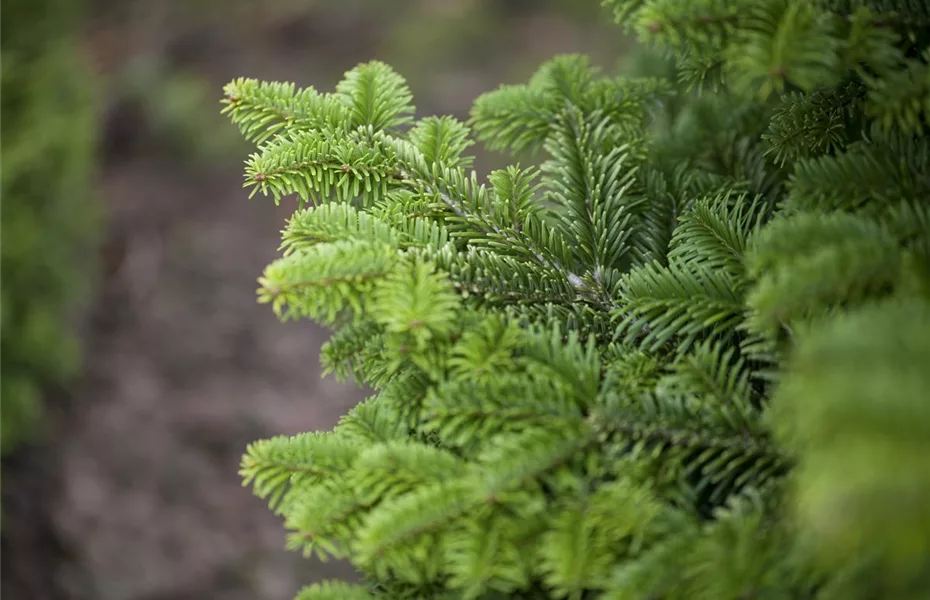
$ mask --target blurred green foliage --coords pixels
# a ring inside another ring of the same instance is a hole
[[[149,136],[146,151],[185,166],[203,169],[230,162],[247,147],[238,136],[225,127],[215,108],[215,87],[195,70],[174,68],[159,56],[142,56],[115,75],[111,84],[119,101],[139,106],[145,119],[146,132]]]
[[[94,141],[94,118],[90,75],[80,56],[75,28],[79,18],[79,3],[74,0],[3,0],[0,39],[3,60],[2,79],[2,213],[2,331],[0,395],[2,399],[2,453],[6,453],[34,433],[41,415],[40,395],[46,387],[64,383],[76,373],[79,358],[76,339],[71,326],[71,310],[88,286],[97,211],[88,192]]]

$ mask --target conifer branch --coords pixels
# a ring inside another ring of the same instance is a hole
[[[927,583],[908,566],[926,564],[930,546],[910,523],[928,522],[930,483],[915,457],[930,453],[926,405],[930,282],[930,145],[926,141],[930,44],[923,7],[906,0],[605,0],[624,25],[669,51],[630,77],[606,76],[582,56],[564,54],[546,63],[523,85],[504,86],[477,99],[468,124],[445,116],[412,120],[412,97],[402,77],[381,62],[359,65],[329,95],[284,84],[239,80],[228,85],[225,113],[258,148],[246,165],[246,186],[276,199],[295,193],[303,203],[282,232],[282,256],[265,270],[258,295],[282,317],[308,317],[337,330],[322,352],[325,369],[379,390],[344,416],[332,432],[259,441],[248,448],[240,474],[286,521],[289,548],[318,556],[348,558],[371,585],[319,584],[300,593],[307,600],[332,597],[617,598],[871,597],[875,589],[911,598]],[[490,148],[546,152],[540,168],[509,167],[480,183],[466,154],[472,132]]]

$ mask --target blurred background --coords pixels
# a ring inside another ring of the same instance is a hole
[[[309,323],[279,324],[267,307],[255,304],[256,277],[276,255],[278,233],[295,205],[245,197],[241,170],[248,148],[219,113],[222,84],[237,76],[294,81],[329,91],[353,65],[375,58],[391,63],[411,83],[419,114],[452,114],[465,119],[474,97],[501,84],[525,81],[539,63],[560,52],[584,52],[600,65],[611,67],[630,45],[591,0],[4,0],[0,8],[2,55],[2,395],[2,595],[5,600],[84,599],[127,600],[291,598],[300,586],[327,577],[352,576],[346,565],[314,563],[284,550],[285,534],[278,519],[239,482],[238,461],[247,443],[260,438],[331,427],[365,391],[320,376],[318,353],[327,333]],[[483,174],[506,159],[478,152],[477,167]]]

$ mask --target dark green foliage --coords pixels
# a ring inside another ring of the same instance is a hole
[[[579,56],[559,56],[539,69],[527,85],[505,86],[478,99],[468,126],[446,117],[407,122],[412,109],[406,85],[387,66],[373,62],[351,71],[333,94],[240,80],[227,87],[227,111],[257,148],[246,169],[246,185],[277,199],[295,193],[302,203],[284,229],[284,254],[262,276],[260,296],[285,317],[309,316],[337,330],[322,352],[326,369],[377,389],[331,431],[255,442],[243,459],[242,474],[285,517],[291,548],[325,557],[348,557],[367,580],[365,586],[322,585],[305,589],[299,598],[569,598],[574,599],[927,598],[930,563],[930,346],[930,214],[927,185],[927,29],[919,3],[769,0],[608,1],[619,21],[660,45],[627,76],[604,75]],[[495,171],[484,184],[469,169],[470,130],[493,149],[543,152],[539,165]]]
[[[95,214],[87,195],[93,140],[93,124],[86,67],[75,51],[76,1],[45,1],[3,0],[2,147],[2,331],[2,450],[6,452],[33,433],[41,414],[40,395],[45,388],[63,383],[75,373],[78,357],[71,312],[75,302],[87,289]]]

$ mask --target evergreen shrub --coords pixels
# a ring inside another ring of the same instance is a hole
[[[246,163],[245,185],[276,200],[296,195],[300,205],[283,230],[283,253],[260,278],[259,297],[283,319],[309,318],[336,330],[322,352],[325,369],[377,390],[330,430],[254,442],[243,458],[241,474],[285,521],[291,548],[325,558],[348,558],[364,583],[320,582],[300,591],[300,600],[335,598],[878,599],[930,599],[930,79],[930,6],[918,0],[607,0],[615,18],[647,48],[622,76],[604,73],[579,55],[556,56],[523,85],[505,85],[478,98],[468,124],[447,116],[416,119],[409,86],[389,66],[375,61],[353,68],[331,93],[242,78],[225,87],[225,111],[256,149]],[[537,165],[508,167],[479,179],[467,153],[474,137],[491,149],[541,156]]]
[[[0,193],[2,197],[2,258],[0,264],[2,275],[2,335],[0,393],[2,408],[0,438],[4,454],[34,435],[41,420],[41,395],[50,388],[66,384],[77,372],[79,353],[74,330],[74,306],[88,292],[97,216],[87,190],[90,179],[94,139],[94,119],[88,70],[76,49],[79,3],[74,0],[3,0],[0,36],[2,51],[2,170]]]

